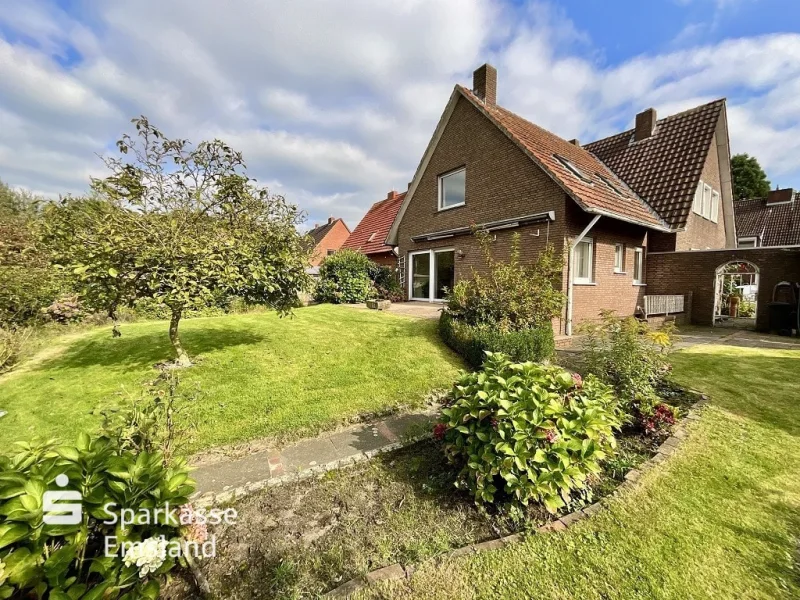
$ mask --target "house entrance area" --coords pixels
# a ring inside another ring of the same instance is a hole
[[[759,270],[756,265],[747,261],[735,261],[722,264],[716,271],[714,314],[714,326],[747,329],[755,329],[756,325],[757,305],[759,279]]]
[[[409,291],[409,299],[434,302],[444,300],[446,292],[453,289],[455,274],[455,253],[453,249],[436,249],[409,253],[409,260],[411,272]]]

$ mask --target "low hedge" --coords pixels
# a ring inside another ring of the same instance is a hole
[[[554,334],[551,327],[502,332],[487,326],[473,326],[455,319],[445,311],[441,316],[439,322],[439,334],[446,345],[462,356],[472,368],[477,369],[483,364],[486,351],[503,353],[515,362],[533,361],[538,362],[551,358],[555,350]]]

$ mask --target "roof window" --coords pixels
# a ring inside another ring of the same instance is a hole
[[[574,175],[578,178],[586,183],[592,184],[591,179],[587,176],[575,165],[567,159],[557,154],[552,155],[567,169]]]

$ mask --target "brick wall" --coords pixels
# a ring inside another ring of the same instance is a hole
[[[397,258],[391,251],[384,253],[372,253],[367,255],[370,260],[380,265],[389,267],[393,269],[396,268],[398,263]]]
[[[701,325],[712,325],[713,319],[716,269],[727,262],[746,260],[759,267],[759,282],[757,316],[757,328],[764,331],[768,326],[768,307],[774,286],[781,281],[800,281],[800,248],[755,248],[749,249],[716,250],[667,253],[650,253],[647,258],[647,294],[692,294],[692,322]]]
[[[339,219],[321,241],[315,246],[311,262],[311,266],[318,266],[327,255],[329,249],[335,251],[342,246],[349,236],[350,233],[343,221]]]

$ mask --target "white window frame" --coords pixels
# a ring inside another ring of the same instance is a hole
[[[712,189],[711,196],[711,221],[718,224],[720,201],[720,195],[717,191]]]
[[[462,167],[438,176],[438,210],[442,211],[466,205],[466,167]],[[464,192],[464,201],[459,203],[446,206],[443,205],[444,197],[444,189],[443,180],[449,177],[462,172],[464,172],[465,187]]]
[[[644,281],[645,253],[644,247],[634,247],[633,276],[633,285],[645,285]],[[638,280],[637,277],[637,266],[638,268]]]
[[[449,247],[444,248],[438,248],[427,250],[409,252],[408,257],[409,274],[408,281],[409,288],[408,291],[408,297],[410,301],[418,301],[436,303],[441,303],[446,300],[435,298],[435,288],[436,284],[435,269],[435,255],[439,253],[448,252],[453,252],[455,257],[455,248]],[[413,292],[414,288],[413,283],[414,270],[413,257],[419,255],[429,255],[429,273],[428,294],[426,298],[413,297]]]
[[[614,251],[614,268],[613,272],[616,274],[625,274],[625,257],[626,251],[624,243],[616,243]],[[618,265],[618,258],[620,259]]]
[[[744,236],[738,238],[737,243],[737,248],[755,248],[759,246],[758,241],[759,241],[757,236]],[[742,242],[751,242],[754,244],[751,246],[741,246]]]
[[[710,220],[711,216],[711,202],[712,188],[707,184],[703,184],[703,200],[702,204],[703,212],[702,214],[703,218]]]
[[[703,190],[704,182],[700,180],[696,189],[692,208],[693,212],[698,215],[702,216],[703,212],[702,206]]]
[[[594,283],[593,272],[594,274],[594,241],[592,237],[584,237],[578,244],[573,252],[573,284],[585,285]],[[583,245],[589,246],[588,277],[578,277],[577,272],[577,250]]]

